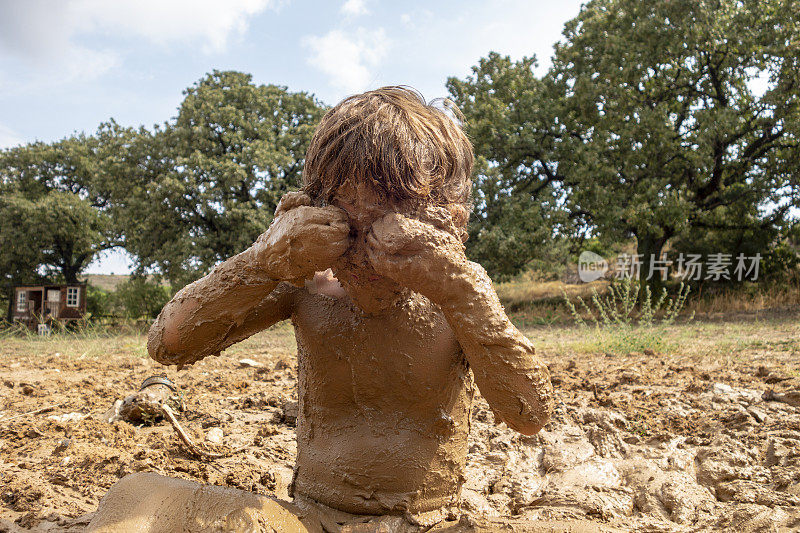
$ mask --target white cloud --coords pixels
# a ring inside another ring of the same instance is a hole
[[[123,63],[120,51],[103,44],[103,37],[126,38],[162,46],[178,43],[192,45],[206,52],[222,51],[231,39],[240,38],[247,29],[250,17],[268,8],[279,9],[287,0],[114,0],[0,0],[0,84],[6,90],[22,92],[56,83],[60,85],[78,80],[91,81]],[[4,72],[15,72],[14,79],[3,79]]]
[[[341,30],[332,30],[322,36],[308,36],[302,42],[312,52],[308,59],[309,64],[324,72],[330,79],[332,85],[347,92],[356,92],[366,89],[373,80],[373,70],[386,55],[389,47],[389,41],[383,28],[369,30],[361,27],[353,32],[345,32]]]
[[[80,42],[86,37],[101,35],[136,38],[158,45],[177,43],[196,44],[206,52],[223,50],[231,38],[236,38],[246,31],[250,17],[269,7],[279,8],[282,0],[120,0],[113,1],[103,0],[0,0],[0,56],[13,57],[41,70],[56,68],[70,78],[98,75],[119,62],[114,52],[96,47],[90,48]]]
[[[429,24],[434,20],[434,16],[433,12],[425,8],[418,8],[409,12],[401,14],[400,20],[402,24],[410,28],[416,28],[422,24]]]
[[[121,60],[118,54],[110,50],[96,50],[80,46],[75,46],[65,49],[61,57],[57,68],[48,72],[51,77],[56,73],[61,83],[79,80],[91,80],[96,78],[120,64]]]
[[[227,0],[223,2],[216,0],[129,0],[110,2],[106,0],[72,0],[70,5],[77,17],[76,27],[87,31],[98,30],[113,33],[121,32],[133,36],[139,36],[158,44],[167,44],[173,42],[198,42],[210,52],[224,49],[230,37],[246,31],[249,18],[276,3],[269,0]]]
[[[7,127],[0,124],[0,149],[12,147],[23,143],[23,138],[11,129]]]
[[[349,16],[356,16],[363,15],[368,13],[366,6],[366,0],[346,0],[344,4],[341,7],[341,12]]]

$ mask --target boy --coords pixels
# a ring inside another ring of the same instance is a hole
[[[360,515],[404,515],[429,524],[440,510],[457,503],[466,456],[474,380],[498,419],[523,434],[534,434],[547,422],[553,404],[548,369],[536,358],[532,345],[507,319],[485,270],[465,258],[463,245],[470,208],[472,146],[456,122],[406,87],[387,87],[348,98],[326,113],[315,134],[306,156],[303,190],[283,196],[271,226],[249,249],[219,265],[209,275],[182,289],[164,309],[150,331],[148,346],[151,357],[164,364],[186,365],[219,352],[281,320],[292,319],[298,344],[299,407],[296,462],[292,490],[296,505]]]

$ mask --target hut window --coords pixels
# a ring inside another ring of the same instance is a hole
[[[66,305],[69,307],[78,307],[79,303],[79,287],[68,287],[67,290]]]
[[[27,292],[23,290],[17,291],[17,305],[16,307],[18,312],[22,312],[27,311]]]

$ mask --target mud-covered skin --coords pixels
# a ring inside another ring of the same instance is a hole
[[[367,255],[378,273],[425,296],[440,307],[453,330],[474,374],[477,385],[497,416],[515,430],[528,435],[537,433],[548,420],[553,408],[552,389],[548,368],[536,357],[532,344],[509,320],[500,303],[489,277],[481,266],[466,259],[461,241],[452,234],[425,222],[391,212],[374,223],[367,239]]]
[[[160,313],[148,336],[148,350],[152,358],[164,364],[190,364],[207,356],[216,355],[229,346],[250,336],[276,321],[286,318],[285,295],[290,287],[278,287],[281,281],[300,283],[312,277],[317,270],[324,270],[350,246],[350,239],[346,213],[332,206],[321,208],[310,207],[310,200],[307,195],[297,192],[286,194],[279,204],[271,227],[250,248],[217,266],[211,273],[180,290]]]
[[[380,514],[430,511],[456,502],[466,457],[470,407],[473,393],[472,380],[458,342],[440,310],[421,295],[409,294],[378,315],[366,315],[348,299],[339,299],[298,290],[292,317],[298,345],[300,415],[298,421],[298,454],[295,471],[295,492],[350,513]]]
[[[276,217],[267,232],[260,236],[253,247],[256,260],[273,279],[296,282],[299,286],[316,272],[325,270],[350,247],[348,215],[342,210],[334,206],[312,207],[310,198],[302,192],[292,192],[283,197],[276,211]]]
[[[352,514],[422,514],[456,502],[463,479],[473,389],[470,366],[479,387],[501,420],[525,434],[536,433],[547,420],[552,404],[548,370],[535,356],[530,342],[509,322],[483,269],[465,258],[460,238],[444,208],[429,208],[400,214],[362,185],[344,188],[334,206],[312,207],[300,193],[283,200],[272,227],[250,249],[217,267],[210,275],[184,289],[165,308],[151,330],[148,347],[153,358],[165,363],[189,363],[213,354],[280,320],[292,318],[298,343],[300,412],[298,419],[298,453],[293,486],[295,493]]]

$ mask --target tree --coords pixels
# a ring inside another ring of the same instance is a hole
[[[0,282],[2,282],[4,292],[9,292],[13,284],[37,282],[42,278],[37,271],[41,263],[41,252],[39,248],[31,243],[32,233],[24,222],[31,216],[33,209],[33,203],[17,196],[4,192],[0,196]]]
[[[321,106],[310,94],[289,92],[285,87],[252,84],[251,76],[243,73],[214,71],[185,91],[185,98],[174,121],[152,131],[141,130],[120,144],[120,186],[115,202],[118,215],[128,229],[124,239],[126,249],[136,256],[140,272],[154,267],[163,273],[176,288],[200,276],[220,261],[245,249],[268,227],[278,201],[285,192],[299,186],[306,148],[323,111]]]
[[[607,242],[637,238],[637,252],[643,256],[642,273],[649,274],[651,256],[659,257],[668,241],[684,246],[705,236],[730,243],[749,235],[759,235],[758,244],[765,248],[800,198],[798,182],[800,117],[800,20],[791,0],[592,0],[564,28],[564,41],[556,45],[552,69],[540,80],[533,74],[534,60],[527,57],[515,62],[493,53],[479,63],[465,81],[448,80],[449,91],[463,109],[477,154],[486,158],[491,173],[476,176],[477,219],[482,228],[493,228],[487,214],[501,212],[496,249],[504,242],[524,257],[544,248],[526,249],[514,233],[537,218],[554,229],[553,235],[593,236]],[[523,215],[514,215],[507,205],[510,198],[527,206]],[[485,190],[491,190],[490,200],[481,206]],[[548,233],[535,233],[534,242]]]
[[[4,276],[8,281],[23,282],[41,278],[52,279],[60,276],[66,283],[77,283],[79,274],[99,252],[106,248],[104,233],[107,223],[102,214],[76,195],[66,192],[52,191],[37,200],[32,201],[15,194],[4,195],[0,200],[0,220],[4,221],[0,239],[2,246],[0,263]]]
[[[534,259],[544,259],[563,252],[559,246],[571,223],[560,207],[560,177],[553,159],[552,117],[543,96],[544,84],[534,75],[535,58],[524,58],[518,63],[492,52],[472,69],[473,74],[464,80],[449,78],[446,84],[453,99],[464,115],[466,131],[474,146],[477,158],[473,176],[475,205],[474,215],[471,220],[467,252],[471,258],[482,264],[493,277],[506,278],[519,272]]]
[[[43,276],[47,278],[60,277],[68,283],[75,283],[80,273],[100,252],[116,245],[116,234],[107,209],[107,200],[96,193],[94,185],[99,168],[96,139],[82,135],[77,135],[54,143],[34,143],[0,152],[0,218],[3,222],[0,237],[2,248],[0,252],[0,275],[7,285],[34,280]]]
[[[574,212],[585,213],[596,231],[612,238],[636,237],[638,253],[643,255],[642,274],[648,274],[651,256],[659,257],[667,241],[677,236],[690,239],[709,232],[757,232],[781,223],[798,203],[798,136],[800,129],[800,18],[791,0],[593,0],[564,28],[565,41],[557,45],[552,68],[545,80],[549,97],[558,119],[553,129],[554,159],[568,194],[568,207]]]

